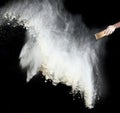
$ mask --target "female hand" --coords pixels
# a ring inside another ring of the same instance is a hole
[[[109,25],[104,32],[106,36],[107,36],[113,33],[115,30],[116,29],[114,25]]]

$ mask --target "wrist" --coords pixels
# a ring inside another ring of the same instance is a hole
[[[113,26],[115,29],[119,27],[117,26],[119,25],[115,24]]]
[[[117,23],[113,25],[115,29],[118,28],[120,28],[120,22]]]

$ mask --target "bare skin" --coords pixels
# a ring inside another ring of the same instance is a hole
[[[106,36],[111,35],[116,29],[120,28],[120,22],[118,22],[112,25],[110,25],[106,28],[105,32]]]

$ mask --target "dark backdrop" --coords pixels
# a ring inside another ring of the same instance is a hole
[[[83,104],[82,100],[78,99],[77,100],[77,96],[73,98],[71,94],[69,94],[70,88],[61,84],[56,87],[52,85],[50,81],[46,83],[44,82],[44,78],[40,73],[33,78],[28,84],[25,80],[26,78],[26,73],[22,71],[19,66],[19,59],[18,59],[21,48],[23,46],[25,35],[25,29],[19,26],[15,28],[6,26],[2,26],[0,29],[0,79],[2,88],[1,89],[2,99],[1,97],[2,106],[1,106],[3,110],[0,112],[15,113],[26,113],[57,112],[68,112],[70,111],[74,113],[78,112],[79,113],[109,113],[107,112],[120,113],[119,106],[120,96],[119,89],[119,78],[120,72],[119,74],[120,54],[120,29],[116,30],[113,34],[109,36],[107,41],[105,47],[106,54],[104,62],[105,77],[107,80],[110,88],[107,98],[103,99],[96,103],[95,108],[90,110],[85,108],[84,104]],[[81,15],[86,25],[90,28],[101,27],[105,27],[110,24],[112,24],[120,20],[119,7],[119,3],[115,1],[95,0],[97,1],[79,0],[65,0],[64,4],[66,9],[73,15]],[[4,6],[7,0],[2,1],[4,2],[0,1],[0,6]]]

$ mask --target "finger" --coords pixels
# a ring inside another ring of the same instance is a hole
[[[108,28],[106,31],[105,29],[105,35],[109,35],[110,31]]]

